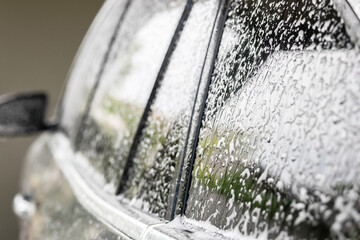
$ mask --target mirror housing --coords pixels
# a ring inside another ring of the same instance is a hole
[[[26,94],[16,94],[6,95],[0,96],[0,136],[20,136],[32,134],[52,128],[54,128],[54,125],[48,125],[44,123],[46,109],[47,105],[47,98],[46,94],[42,93],[28,93]]]

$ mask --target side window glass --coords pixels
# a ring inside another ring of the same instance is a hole
[[[74,140],[87,104],[97,79],[97,75],[103,66],[104,57],[109,48],[109,45],[113,36],[121,15],[123,14],[126,3],[126,1],[111,0],[107,0],[99,12],[89,30],[78,52],[71,70],[60,108],[61,120],[61,126],[71,138],[71,140]]]
[[[207,221],[222,229],[235,229],[245,235],[259,236],[265,234],[270,238],[291,236],[303,239],[355,238],[360,234],[357,216],[359,216],[360,150],[360,110],[359,98],[360,52],[353,45],[345,29],[344,23],[329,1],[283,1],[271,0],[261,1],[235,0],[231,4],[205,106],[185,216],[196,220]]]
[[[198,88],[204,90],[202,68],[207,57],[208,46],[219,7],[219,1],[205,0],[198,1],[192,6],[188,18],[185,22],[179,39],[161,83],[147,119],[145,127],[140,138],[132,164],[128,171],[128,176],[121,189],[121,195],[132,202],[135,206],[170,220],[177,185],[182,162],[187,135]]]
[[[106,187],[108,191],[114,193],[123,172],[132,142],[158,73],[172,37],[174,33],[185,5],[185,0],[132,0],[122,22],[113,47],[110,53],[108,62],[105,67],[89,112],[85,117],[76,141],[77,148],[89,161],[85,160],[81,162],[90,165],[91,169],[95,170],[94,175],[97,175],[96,181]]]

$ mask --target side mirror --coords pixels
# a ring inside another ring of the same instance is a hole
[[[54,125],[48,125],[44,123],[45,116],[45,112],[47,104],[47,96],[43,93],[31,93],[27,94],[16,94],[0,96],[0,136],[16,136],[27,135],[52,128],[54,128]]]

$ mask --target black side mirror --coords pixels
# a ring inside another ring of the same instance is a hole
[[[45,112],[47,104],[47,96],[43,93],[29,93],[27,94],[17,94],[0,96],[0,136],[16,136],[27,135],[56,127],[53,125],[48,125],[44,123],[45,116]]]

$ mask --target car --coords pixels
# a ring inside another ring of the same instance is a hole
[[[50,121],[45,120],[46,94],[39,92],[2,96],[0,103],[0,132],[2,136],[17,136],[43,132],[32,145],[25,160],[19,193],[14,198],[14,211],[20,218],[22,239],[360,239],[360,51],[360,4],[353,0],[329,0],[297,1],[275,0],[254,1],[248,0],[107,0],[91,26],[80,48],[69,75],[67,84],[55,115]]]

